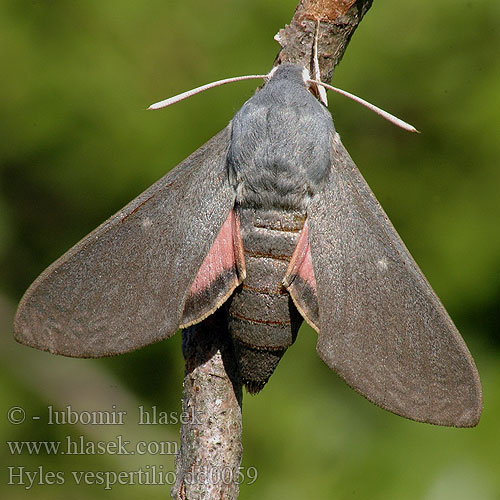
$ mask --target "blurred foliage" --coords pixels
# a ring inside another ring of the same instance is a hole
[[[240,498],[424,499],[428,500],[500,498],[498,467],[500,391],[500,230],[499,110],[500,106],[500,4],[494,0],[449,0],[402,2],[377,0],[361,24],[334,76],[334,84],[354,92],[413,123],[423,134],[413,136],[399,130],[360,107],[337,96],[330,96],[330,107],[345,144],[466,339],[476,359],[485,391],[485,410],[478,428],[469,430],[445,429],[407,421],[378,409],[350,390],[315,355],[315,334],[305,326],[265,390],[256,397],[244,397],[244,467],[257,466],[259,478],[253,485],[242,485]],[[112,405],[137,411],[137,404],[156,405],[169,411],[179,410],[183,370],[179,337],[118,358],[99,360],[68,360],[15,345],[11,337],[12,306],[39,272],[98,224],[130,200],[224,126],[253,91],[255,81],[212,90],[162,112],[144,112],[149,103],[225,76],[266,72],[278,50],[272,36],[292,17],[295,1],[251,2],[220,0],[209,2],[54,0],[50,2],[5,0],[0,3],[1,80],[0,123],[0,268],[2,363],[0,374],[2,408],[20,405],[31,415],[45,415],[47,406],[94,404],[94,410]],[[1,456],[6,465],[22,465],[33,471],[42,464],[47,470],[135,470],[143,463],[160,464],[173,471],[172,457],[60,456],[11,456],[4,446]],[[10,487],[3,478],[2,498],[27,498],[166,498],[165,487],[117,486],[107,492],[100,486],[76,486],[71,480],[60,486]],[[106,439],[105,430],[48,425],[30,420],[18,427],[1,420],[2,441],[17,439],[52,440],[82,433],[89,439]],[[133,419],[118,432],[161,440],[177,439],[177,426],[138,427]],[[101,383],[85,382],[99,375]]]

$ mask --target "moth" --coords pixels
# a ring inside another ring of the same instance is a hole
[[[318,332],[317,352],[323,361],[359,393],[383,408],[412,420],[466,428],[477,424],[483,404],[477,369],[462,337],[343,146],[327,108],[312,95],[307,73],[301,65],[283,63],[270,75],[263,88],[248,100],[224,129],[110,219],[89,234],[40,275],[21,299],[15,320],[15,340],[29,346],[67,356],[98,357],[124,353],[172,336],[177,330],[200,322],[222,306],[225,310],[242,380],[251,394],[261,390],[296,337],[303,319]]]

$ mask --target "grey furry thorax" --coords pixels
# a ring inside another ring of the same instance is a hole
[[[245,103],[232,119],[232,134],[228,158],[231,181],[237,192],[236,201],[241,206],[295,210],[305,210],[310,199],[328,176],[330,165],[330,149],[335,130],[330,113],[307,89],[303,79],[303,67],[296,65],[284,64],[279,67],[265,86]]]

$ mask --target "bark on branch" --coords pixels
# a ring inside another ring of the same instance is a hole
[[[199,324],[183,330],[182,350],[186,361],[186,371],[182,401],[182,415],[189,415],[189,422],[182,424],[180,453],[176,458],[176,483],[171,490],[172,498],[187,499],[232,499],[238,497],[238,473],[242,455],[241,436],[241,415],[242,389],[235,360],[232,341],[228,331],[225,307]]]
[[[318,42],[318,57],[322,82],[330,82],[335,68],[342,58],[353,33],[372,4],[373,0],[301,0],[289,25],[279,31],[275,38],[282,47],[275,62],[295,62],[300,63],[311,70],[311,75],[313,68],[313,47],[317,28],[319,25]]]
[[[171,491],[172,498],[181,499],[232,500],[238,497],[238,473],[242,455],[241,436],[242,426],[241,421],[242,387],[235,360],[232,341],[227,328],[227,315],[225,307],[201,323],[183,331],[183,353],[186,363],[186,368],[182,401],[183,412],[191,416],[190,421],[182,425],[180,452],[176,460],[176,482]],[[301,0],[289,25],[285,26],[275,37],[282,47],[274,63],[297,62],[313,70],[313,48],[316,33],[318,29],[318,56],[321,78],[325,82],[330,82],[335,67],[339,63],[356,28],[374,0]],[[217,480],[223,474],[232,474],[232,482]]]

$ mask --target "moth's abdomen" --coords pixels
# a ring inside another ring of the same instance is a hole
[[[246,270],[246,278],[233,294],[229,308],[229,325],[234,341],[241,377],[250,393],[257,392],[265,385],[287,348],[294,342],[302,320],[282,282],[305,220],[305,214],[299,211],[267,210],[248,208],[238,208],[239,212]]]

